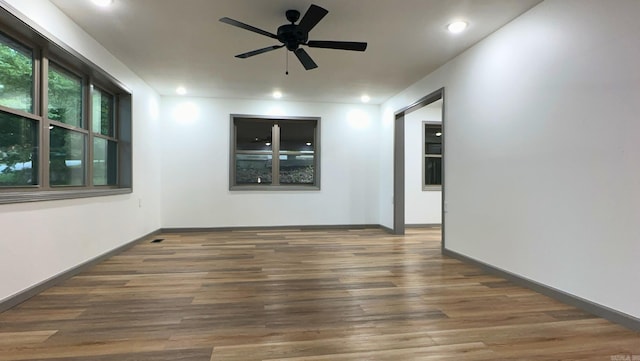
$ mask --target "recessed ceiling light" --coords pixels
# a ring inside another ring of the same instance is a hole
[[[460,33],[466,29],[468,25],[466,22],[462,21],[457,21],[450,23],[447,27],[447,28],[450,32],[455,34]]]
[[[265,145],[267,146],[271,146],[271,142],[266,142]]]
[[[310,142],[306,142],[307,147],[308,146],[311,146],[312,143]]]
[[[113,2],[113,0],[92,0],[93,3],[98,6],[102,7],[106,7],[112,4]]]
[[[367,95],[362,95],[361,98],[361,102],[366,103],[368,103],[370,101],[370,97]]]
[[[274,91],[272,95],[274,97],[272,98],[278,99],[282,98],[283,94],[279,91]]]
[[[186,88],[182,86],[178,86],[180,87],[176,88],[176,93],[180,95],[185,95],[187,92]]]

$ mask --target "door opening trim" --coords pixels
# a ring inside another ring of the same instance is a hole
[[[405,167],[405,116],[410,113],[441,99],[443,100],[442,115],[442,128],[443,135],[446,135],[445,126],[445,103],[445,91],[444,87],[431,93],[411,104],[395,112],[394,131],[394,156],[393,194],[393,234],[402,235],[405,233]],[[445,163],[445,136],[442,138],[442,200],[441,204],[442,214],[442,246],[444,249],[445,239]]]

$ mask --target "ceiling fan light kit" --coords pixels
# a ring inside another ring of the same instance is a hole
[[[284,47],[289,51],[293,52],[306,70],[310,70],[319,67],[301,46],[307,46],[311,48],[320,48],[355,51],[365,51],[367,46],[366,42],[336,41],[320,41],[309,40],[309,32],[328,14],[327,10],[319,6],[312,4],[306,12],[298,24],[296,24],[301,15],[299,11],[295,10],[287,10],[285,15],[290,24],[283,25],[278,28],[276,34],[263,30],[227,17],[220,18],[221,22],[247,30],[278,40],[282,45],[274,45],[236,55],[236,57],[244,59]]]

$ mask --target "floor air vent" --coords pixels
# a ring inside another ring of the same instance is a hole
[[[155,240],[151,241],[151,243],[159,243],[165,240],[163,239],[153,239]]]

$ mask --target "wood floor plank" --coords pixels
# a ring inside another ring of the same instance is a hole
[[[13,347],[17,345],[22,345],[36,343],[41,343],[45,341],[50,337],[55,334],[59,330],[44,330],[40,331],[36,331],[0,332],[0,346],[9,346]]]
[[[377,350],[400,349],[415,347],[435,346],[435,344],[428,334],[424,333],[397,334],[368,336],[355,335],[341,338],[327,338],[319,340],[276,342],[258,344],[223,346],[215,348],[212,360],[236,359],[244,355],[247,361],[288,357],[312,357],[318,355],[349,353]]]
[[[441,255],[439,228],[409,229],[405,236],[394,236],[372,228],[367,229],[275,230],[254,230],[160,234],[161,243],[142,242],[125,251],[7,311],[0,314],[0,361],[14,360],[121,361],[231,361],[482,360],[611,360],[611,356],[640,356],[640,334],[631,331],[480,270],[473,266]]]
[[[429,346],[405,348],[395,348],[383,350],[347,352],[343,353],[334,353],[312,356],[298,356],[272,359],[263,359],[263,361],[324,361],[328,360],[335,361],[352,361],[369,360],[392,361],[401,360],[405,361],[432,360],[459,360],[463,361],[480,360],[495,360],[495,354],[482,343],[471,343],[469,344],[462,344],[442,346]],[[211,361],[218,361],[215,349]]]

